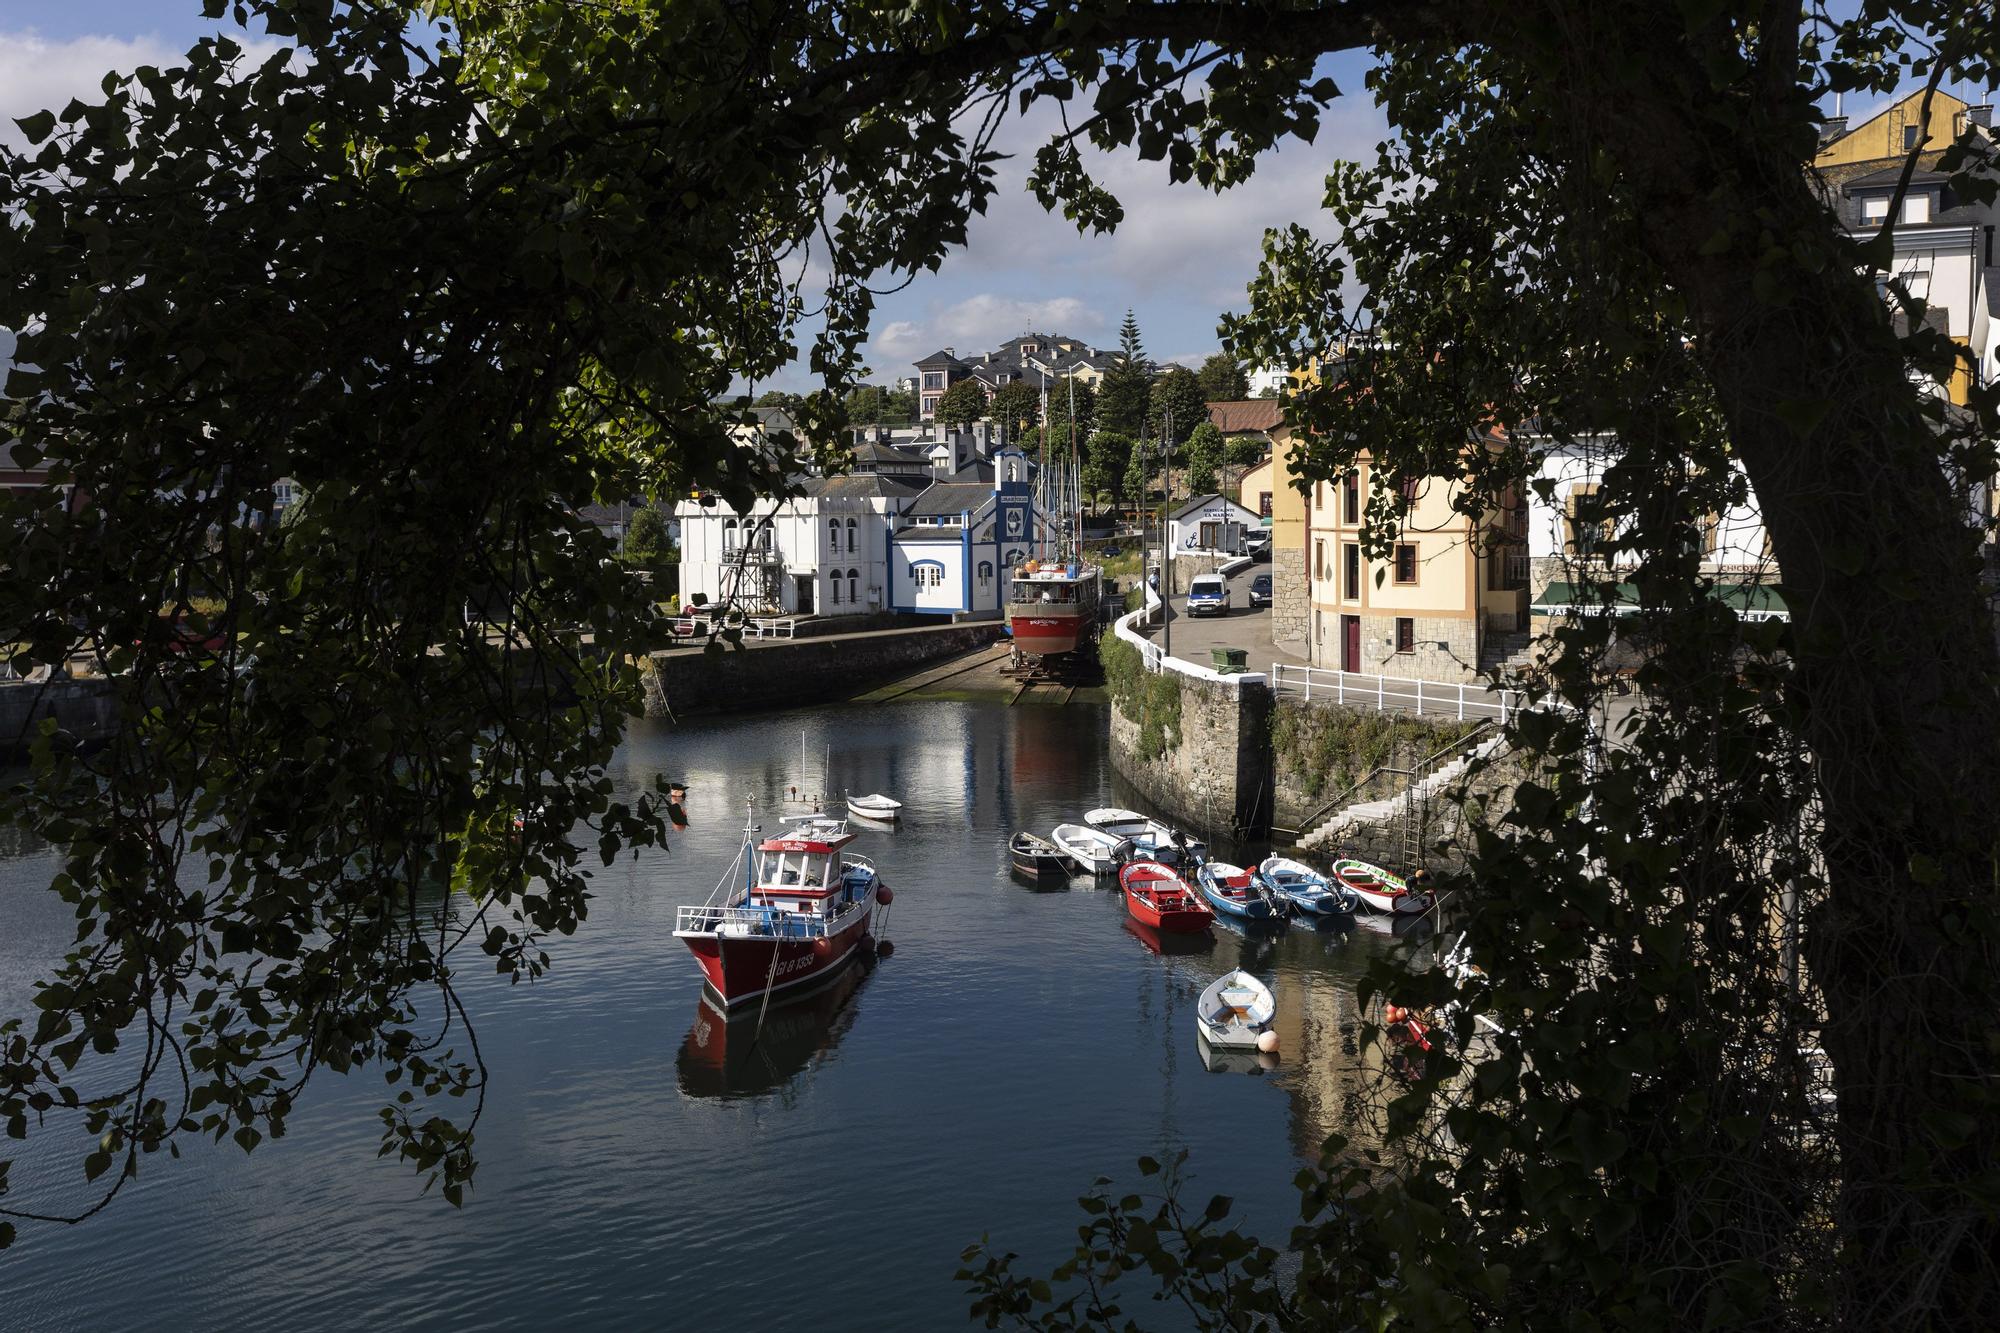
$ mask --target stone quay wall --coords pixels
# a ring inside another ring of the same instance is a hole
[[[1111,756],[1115,768],[1170,819],[1204,834],[1261,837],[1271,821],[1271,771],[1269,722],[1273,696],[1265,683],[1228,684],[1170,671],[1163,674],[1178,687],[1180,718],[1165,752],[1149,758],[1140,752],[1140,723],[1114,703],[1111,719]]]
[[[111,680],[102,678],[58,679],[43,683],[20,681],[0,682],[0,758],[21,758],[43,719],[53,718],[57,726],[83,742],[99,742],[112,738],[119,726],[118,707]]]
[[[785,708],[852,697],[915,668],[988,645],[1001,638],[1001,626],[992,620],[843,636],[770,641],[712,654],[692,645],[651,656],[647,668],[647,716],[664,716]]]

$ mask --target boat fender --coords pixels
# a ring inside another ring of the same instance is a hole
[[[894,946],[892,941],[884,940],[879,943],[877,947],[877,955],[882,958],[890,957],[894,951]]]
[[[1275,1053],[1279,1046],[1279,1039],[1275,1031],[1264,1031],[1257,1039],[1256,1047],[1258,1051],[1266,1054]]]
[[[877,889],[877,901],[886,906],[893,902],[893,892],[887,885],[879,885]]]

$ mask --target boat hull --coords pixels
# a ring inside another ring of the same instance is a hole
[[[1121,873],[1121,885],[1128,912],[1138,921],[1166,933],[1192,933],[1206,931],[1214,920],[1214,913],[1180,880],[1151,873],[1134,874],[1135,871],[1154,871],[1155,865],[1128,866]]]
[[[1009,607],[1008,622],[1015,643],[1021,652],[1044,656],[1073,652],[1093,625],[1093,618],[1079,611],[1072,614],[1050,614],[1047,608],[1030,604]]]
[[[707,988],[718,1005],[728,1013],[763,1001],[767,987],[774,1003],[779,997],[803,993],[829,981],[856,958],[865,941],[873,915],[871,890],[870,911],[856,912],[851,923],[823,937],[794,939],[765,936],[689,933],[681,936],[703,972]]]
[[[1019,874],[1033,878],[1066,878],[1069,872],[1067,863],[1062,856],[1019,852],[1010,852],[1010,858],[1013,869]]]
[[[1429,911],[1433,905],[1432,895],[1428,891],[1410,889],[1404,880],[1369,863],[1348,859],[1334,865],[1334,879],[1354,893],[1363,905],[1376,912],[1393,915],[1420,915]]]
[[[1239,900],[1198,879],[1198,887],[1203,897],[1217,913],[1247,920],[1276,920],[1279,914],[1268,901],[1258,895]]]

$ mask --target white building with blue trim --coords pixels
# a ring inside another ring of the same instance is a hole
[[[890,542],[889,581],[890,610],[965,619],[999,617],[1004,605],[1007,570],[1035,555],[1041,517],[1034,503],[1030,468],[1024,455],[1010,446],[996,452],[991,462],[975,462],[925,490],[904,512]]]

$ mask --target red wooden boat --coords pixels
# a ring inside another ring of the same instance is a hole
[[[1128,910],[1136,920],[1165,932],[1193,933],[1207,930],[1213,921],[1213,912],[1174,870],[1157,862],[1139,861],[1124,865],[1119,875]]]
[[[854,837],[841,819],[813,814],[789,819],[779,835],[753,844],[755,828],[746,829],[746,872],[742,887],[722,905],[681,906],[675,935],[686,943],[704,974],[709,990],[725,1012],[764,1002],[767,991],[773,999],[807,993],[832,980],[871,938],[877,906],[886,907],[893,896],[866,859],[843,850]]]

